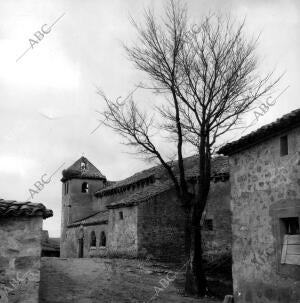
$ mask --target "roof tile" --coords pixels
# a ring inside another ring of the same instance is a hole
[[[96,192],[96,196],[98,194],[118,188],[125,187],[132,184],[145,180],[155,175],[155,179],[158,179],[162,181],[166,181],[169,180],[168,175],[165,169],[162,165],[158,165],[149,169],[139,172],[123,180],[115,182],[111,185],[104,188]],[[212,167],[211,176],[215,177],[219,175],[229,174],[228,158],[224,156],[219,156],[212,159]],[[184,159],[184,163],[186,170],[186,175],[187,179],[195,177],[199,175],[198,164],[198,155],[193,155],[195,156],[188,157]],[[174,161],[173,167],[175,174],[178,174],[177,161]]]
[[[147,200],[152,198],[158,195],[171,189],[174,185],[170,182],[160,183],[161,182],[156,182],[156,183],[142,187],[142,188],[131,193],[127,193],[126,197],[125,197],[114,202],[113,202],[106,207],[108,208],[116,208],[126,206],[136,205]]]
[[[228,143],[218,150],[218,154],[230,155],[239,152],[248,148],[263,141],[267,138],[273,137],[281,133],[296,127],[300,125],[300,108],[285,115],[273,122],[262,127],[257,130],[252,132],[247,135],[242,137],[238,140]]]
[[[92,215],[74,222],[68,225],[68,227],[75,227],[81,225],[90,225],[102,223],[107,223],[108,221],[108,210],[104,210],[106,211],[100,211]]]
[[[53,216],[53,214],[52,210],[47,209],[44,205],[40,203],[24,202],[18,202],[14,200],[8,200],[0,199],[0,217],[11,217],[9,216],[19,217],[26,216],[24,217],[38,216],[42,216],[44,219]]]
[[[63,173],[63,178],[60,180],[63,182],[70,179],[105,179],[106,181],[106,177],[85,157],[82,157],[79,159],[72,165],[68,168],[64,170],[63,169],[62,175]],[[85,165],[85,169],[81,167],[82,163],[86,164]]]

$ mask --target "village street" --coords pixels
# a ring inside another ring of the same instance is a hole
[[[183,272],[179,273],[161,264],[154,264],[144,261],[117,259],[72,259],[42,258],[40,297],[40,303],[94,303],[98,302],[105,303],[139,303],[162,302],[187,303],[220,303],[224,300],[211,298],[202,300],[181,296],[178,290],[182,287],[184,279]],[[175,282],[168,285],[158,283],[163,279],[177,274],[178,278]]]

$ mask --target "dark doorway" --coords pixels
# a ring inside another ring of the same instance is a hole
[[[100,235],[100,246],[105,247],[106,245],[106,236],[104,231],[102,231]]]
[[[83,238],[82,238],[77,241],[79,241],[79,245],[78,256],[79,258],[83,258],[83,249],[84,245]]]

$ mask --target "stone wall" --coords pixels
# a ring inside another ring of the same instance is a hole
[[[146,202],[139,204],[138,209],[138,245],[139,255],[146,257],[151,257],[166,261],[179,261],[184,260],[184,213],[176,196],[174,190],[170,190],[157,196]]]
[[[42,227],[42,217],[10,217],[6,218],[2,217],[0,219],[0,289],[1,303],[13,302],[32,303],[38,303],[38,298],[40,275],[40,261],[41,249]]]
[[[279,137],[275,137],[235,155],[230,159],[231,181],[231,206],[233,214],[233,274],[235,302],[239,303],[243,302],[286,303],[300,303],[300,265],[293,265],[281,264],[280,259],[282,247],[282,239],[277,232],[280,222],[280,217],[293,216],[300,216],[300,171],[299,160],[295,157],[300,149],[300,128],[288,132],[289,152],[287,156],[280,156],[280,146]]]
[[[69,244],[70,241],[66,239],[67,229],[67,225],[91,215],[98,211],[99,211],[97,201],[94,196],[94,192],[99,189],[103,186],[103,181],[99,180],[83,179],[73,179],[68,181],[68,193],[65,193],[64,189],[65,187],[65,183],[62,183],[62,209],[61,232],[61,239],[60,252],[62,257],[69,256],[70,245],[73,252],[75,244]],[[83,182],[87,182],[89,186],[88,193],[82,193],[81,191]]]
[[[141,203],[138,207],[138,247],[140,255],[152,256],[161,260],[170,261],[179,261],[184,259],[184,212],[174,190],[170,190],[161,194],[149,201]],[[206,219],[211,219],[213,223],[213,230],[209,231],[204,229],[202,230],[204,254],[204,257],[210,261],[227,256],[231,254],[231,222],[230,199],[230,185],[228,181],[220,181],[215,183],[211,181],[211,187],[206,210]]]
[[[91,256],[102,256],[108,252],[110,255],[129,256],[131,257],[139,255],[145,257],[150,256],[167,261],[182,260],[184,253],[184,213],[180,203],[177,198],[174,190],[172,189],[146,202],[142,202],[137,206],[114,208],[109,210],[108,226],[104,225],[96,225],[84,226],[83,230],[84,236],[84,257]],[[207,218],[213,219],[213,230],[209,231],[203,230],[203,235],[205,252],[205,256],[210,259],[220,258],[222,255],[230,253],[231,247],[231,216],[229,208],[229,181],[220,181],[215,183],[211,182],[211,189],[208,200],[207,213]],[[65,228],[61,254],[62,257],[78,257],[78,243],[80,227]],[[107,250],[101,249],[97,246],[96,249],[90,249],[90,233],[94,229],[98,238],[101,231],[105,229],[107,238]],[[107,196],[94,200],[91,204],[97,203],[101,210],[107,204],[126,198],[129,193],[125,192],[111,196]],[[91,201],[82,202],[89,210]],[[81,203],[79,195],[72,203],[76,200]],[[123,219],[120,218],[120,212],[123,216]]]
[[[76,227],[72,228],[67,228],[64,233],[64,239],[61,238],[60,252],[60,256],[63,258],[68,257],[73,258],[77,258],[78,256],[78,237],[79,227]]]
[[[204,258],[210,261],[223,258],[225,256],[229,256],[230,258],[232,245],[231,228],[230,194],[230,185],[229,181],[218,181],[216,182],[211,182],[209,195],[206,209],[205,220],[212,220],[212,230],[208,230],[204,221],[204,227],[202,233],[203,242]]]
[[[76,221],[91,215],[97,211],[102,210],[97,208],[94,196],[95,191],[99,190],[103,185],[103,181],[99,180],[83,179],[73,179],[68,181],[69,183],[69,193],[65,196],[69,196],[70,206],[69,224]],[[88,193],[81,193],[82,185],[84,182],[88,183]]]
[[[106,241],[108,243],[107,224],[96,224],[94,225],[73,227],[68,229],[66,232],[65,248],[68,253],[67,256],[70,258],[77,258],[79,255],[79,238],[83,238],[83,257],[100,257],[106,255],[107,251],[104,247],[100,247],[100,235],[103,230],[106,236]],[[96,246],[91,248],[91,234],[94,230],[96,237]]]
[[[124,207],[112,209],[109,210],[108,236],[108,248],[109,254],[114,255],[125,256],[130,256],[134,257],[137,256],[138,241],[137,236],[137,209],[136,205],[131,207]]]

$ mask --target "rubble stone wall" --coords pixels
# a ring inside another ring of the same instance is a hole
[[[203,242],[204,258],[208,261],[213,261],[219,259],[221,259],[225,256],[230,257],[231,253],[232,242],[231,231],[231,222],[230,199],[230,184],[228,180],[226,181],[211,182],[210,189],[206,211],[205,216],[205,220],[212,220],[212,230],[205,229],[205,223],[202,234]]]
[[[69,189],[67,194],[64,190],[65,183],[62,184],[62,209],[61,232],[60,253],[62,257],[71,257],[76,256],[77,238],[75,244],[70,242],[70,237],[72,237],[73,232],[68,230],[67,225],[72,223],[76,221],[87,217],[94,214],[97,211],[99,211],[97,201],[94,197],[94,192],[103,186],[103,182],[98,180],[84,179],[73,179],[67,181]],[[83,182],[88,182],[88,193],[82,193],[81,189]],[[68,235],[70,236],[68,240]]]
[[[185,216],[181,204],[176,195],[175,190],[170,190],[146,202],[141,203],[138,207],[138,239],[139,255],[148,256],[167,261],[180,261],[184,260],[184,224]],[[204,257],[210,261],[217,259],[221,259],[224,255],[231,256],[231,223],[230,200],[230,185],[228,181],[220,181],[215,183],[211,181],[211,187],[207,205],[206,219],[212,219],[213,227],[212,231],[202,230],[204,253]]]
[[[79,238],[83,238],[83,258],[90,257],[101,257],[107,254],[107,248],[100,247],[100,235],[102,231],[105,232],[106,238],[106,244],[108,243],[107,224],[95,224],[95,225],[71,227],[66,230],[66,237],[64,243],[64,247],[68,258],[78,258],[79,254]],[[94,230],[96,237],[96,246],[91,248],[91,234]],[[61,256],[64,257],[66,256]]]
[[[280,222],[280,218],[300,216],[300,168],[299,163],[300,137],[300,128],[287,132],[289,153],[285,156],[280,156],[280,140],[279,136],[265,141],[260,144],[232,156],[230,160],[231,196],[231,206],[233,218],[232,228],[233,236],[233,274],[235,302],[240,303],[252,302],[277,303],[300,303],[300,265],[281,264],[280,260],[282,248],[282,238],[277,232]]]
[[[153,198],[146,202],[140,203],[138,207],[138,237],[139,255],[146,257],[150,257],[166,261],[179,261],[184,259],[184,213],[176,196],[174,190],[170,190]]]
[[[0,219],[0,302],[3,303],[13,302],[32,303],[39,303],[39,298],[40,264],[42,229],[42,217],[10,217],[6,218],[2,217]]]
[[[112,209],[109,210],[108,236],[108,248],[109,254],[113,256],[116,255],[123,256],[136,257],[137,255],[138,242],[137,235],[137,206],[132,206],[130,207],[124,207]]]

